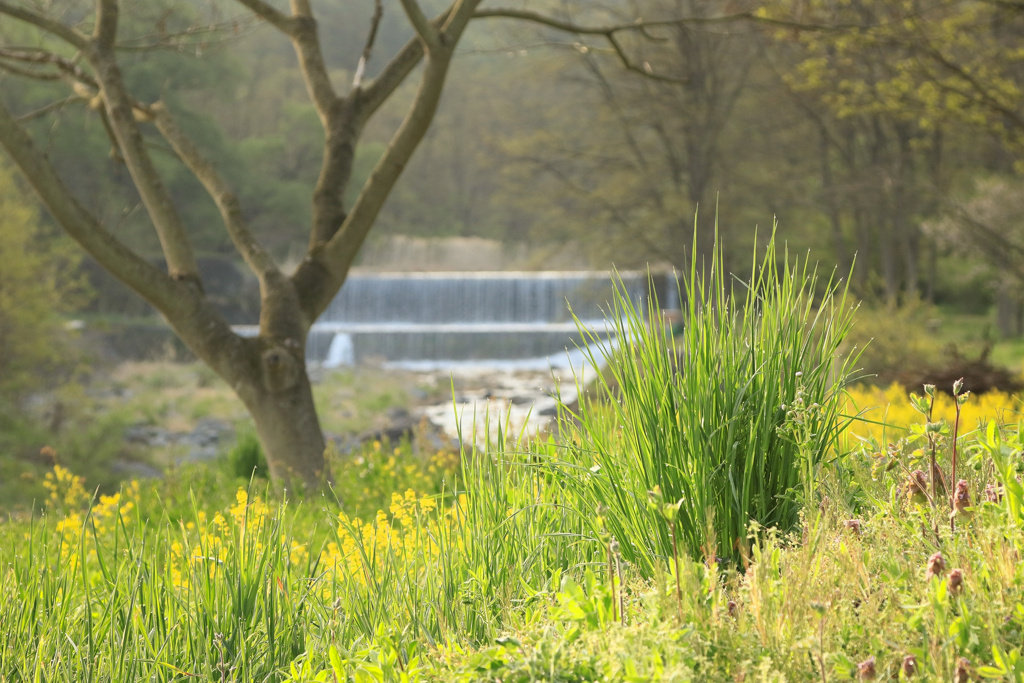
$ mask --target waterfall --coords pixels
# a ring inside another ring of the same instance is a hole
[[[394,364],[449,364],[455,362],[551,363],[583,343],[575,319],[602,338],[608,338],[607,322],[614,286],[611,272],[463,272],[457,273],[384,273],[351,275],[326,311],[311,328],[307,344],[307,361],[331,367],[375,359]],[[618,273],[624,292],[639,310],[645,311],[652,286],[660,302],[678,301],[674,280],[668,275],[651,275],[645,272]]]

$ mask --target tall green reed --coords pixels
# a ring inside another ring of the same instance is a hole
[[[673,551],[667,522],[655,509],[663,502],[680,503],[676,525],[679,549],[697,557],[741,559],[750,521],[787,530],[796,526],[801,506],[813,504],[819,470],[830,454],[843,425],[839,398],[854,359],[840,357],[841,345],[852,324],[853,307],[847,302],[847,285],[833,275],[824,281],[808,260],[791,259],[785,249],[778,252],[773,234],[759,259],[755,248],[749,280],[742,281],[724,272],[719,244],[702,270],[695,262],[681,282],[682,330],[677,338],[663,322],[653,295],[646,309],[633,303],[618,286],[609,316],[618,344],[610,345],[587,330],[584,352],[592,366],[608,366],[589,390],[578,377],[579,410],[563,409],[562,422],[571,435],[566,458],[581,466],[582,476],[569,476],[582,514],[606,507],[603,523],[620,544],[624,556],[647,574]]]

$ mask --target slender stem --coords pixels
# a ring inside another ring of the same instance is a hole
[[[625,599],[622,574],[621,559],[618,553],[615,556],[616,570],[619,586],[618,598],[619,604],[619,617],[622,627],[626,625],[625,603]]]
[[[827,683],[827,678],[824,654],[824,628],[826,615],[822,614],[819,633],[819,661],[821,669],[822,681],[823,683]]]
[[[930,474],[932,494],[932,498],[931,502],[934,507],[938,503],[937,491],[938,469],[936,459],[936,446],[934,436],[930,429],[930,425],[932,421],[934,402],[934,390],[930,395],[929,409],[926,418],[926,429],[930,450]]]
[[[674,519],[672,525],[671,536],[673,555],[673,561],[675,569],[675,574],[677,605],[677,620],[682,623],[682,597],[680,577],[680,569],[676,538],[677,533],[678,519]]]
[[[955,511],[955,503],[957,480],[957,449],[958,429],[961,412],[961,407],[958,395],[954,396],[954,400],[956,412],[952,437],[952,458],[950,488],[950,496],[949,500],[951,509],[951,513]],[[951,531],[955,531],[955,514],[951,514],[950,519]]]
[[[617,620],[616,609],[617,600],[616,599],[615,578],[614,555],[611,547],[611,543],[608,544],[608,578],[611,591],[612,615],[612,621]]]

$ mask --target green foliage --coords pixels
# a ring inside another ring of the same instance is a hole
[[[942,345],[933,331],[934,322],[940,319],[938,310],[914,298],[900,306],[861,306],[858,310],[855,325],[846,339],[846,347],[858,351],[858,377],[886,386],[902,375],[912,376],[928,368],[938,366],[942,356]]]
[[[53,373],[68,369],[73,363],[60,314],[71,309],[82,300],[79,282],[72,275],[80,257],[64,240],[55,240],[42,229],[35,208],[24,199],[24,193],[5,164],[0,163],[0,400],[32,390],[42,390]]]
[[[243,427],[238,430],[236,442],[227,453],[228,464],[233,475],[238,478],[247,479],[256,477],[269,481],[269,468],[259,438],[254,429],[250,427]]]
[[[814,485],[843,425],[839,415],[840,392],[851,368],[837,353],[853,321],[844,283],[830,278],[817,299],[818,275],[807,261],[790,263],[788,254],[777,254],[772,237],[759,263],[756,254],[749,283],[729,282],[717,250],[704,273],[692,268],[684,283],[682,333],[674,340],[667,326],[658,324],[657,303],[649,311],[639,310],[620,292],[614,302],[611,322],[621,343],[611,348],[592,336],[586,354],[594,367],[607,362],[610,371],[598,378],[598,399],[581,400],[578,413],[565,422],[572,430],[573,444],[566,455],[586,473],[572,479],[582,503],[581,513],[606,508],[603,520],[628,559],[648,574],[671,550],[669,526],[661,516],[648,511],[648,496],[677,505],[679,544],[692,556],[742,557],[749,520],[786,530],[796,526],[801,505],[815,503]]]

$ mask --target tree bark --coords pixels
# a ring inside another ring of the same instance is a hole
[[[286,490],[293,491],[300,487],[308,491],[318,490],[331,482],[330,472],[324,457],[326,444],[316,411],[308,375],[303,371],[296,374],[296,381],[288,388],[275,391],[253,383],[238,393],[253,419],[256,430],[265,451],[271,479]],[[265,371],[273,371],[274,367],[265,367]]]

